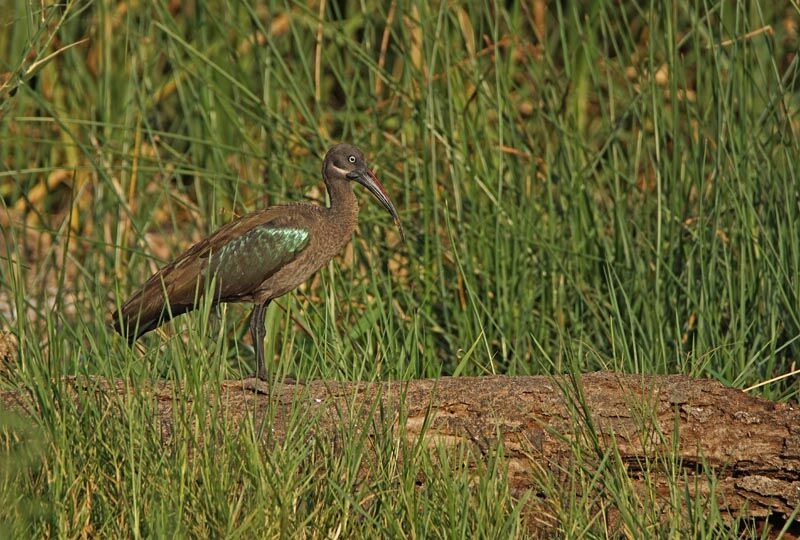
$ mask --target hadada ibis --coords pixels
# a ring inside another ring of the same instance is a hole
[[[368,189],[391,215],[403,238],[403,231],[395,208],[384,188],[368,166],[361,151],[350,144],[337,144],[327,152],[321,169],[330,199],[329,208],[306,202],[273,206],[244,216],[225,225],[210,236],[194,245],[148,279],[141,288],[130,297],[113,316],[114,328],[132,343],[140,336],[156,328],[171,318],[195,309],[213,281],[213,303],[234,302],[250,302],[254,304],[249,327],[256,353],[256,376],[263,381],[268,379],[264,356],[265,313],[270,301],[289,292],[305,281],[341,251],[349,241],[357,226],[358,204],[352,189],[352,182],[357,182]]]

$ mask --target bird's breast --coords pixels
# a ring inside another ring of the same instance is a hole
[[[333,227],[318,226],[312,230],[309,245],[297,257],[266,280],[256,296],[256,301],[261,302],[284,295],[305,282],[324,266],[340,253],[349,242],[357,223],[340,223]]]

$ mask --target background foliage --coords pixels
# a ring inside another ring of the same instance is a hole
[[[275,370],[310,378],[376,380],[496,373],[547,374],[605,369],[711,377],[777,400],[796,399],[800,316],[800,197],[798,193],[798,9],[790,2],[577,2],[251,2],[98,1],[51,4],[4,0],[0,52],[0,326],[17,349],[6,383],[35,393],[44,418],[39,435],[8,435],[31,454],[27,476],[6,473],[1,516],[24,533],[246,535],[254,531],[352,534],[459,535],[459,531],[520,534],[520,508],[499,480],[465,492],[468,482],[422,460],[384,481],[381,502],[363,503],[356,495],[377,490],[341,474],[348,458],[316,453],[309,462],[294,461],[303,437],[265,458],[253,440],[228,437],[229,451],[190,462],[180,447],[162,457],[135,395],[119,405],[132,413],[127,426],[106,426],[101,406],[87,408],[97,416],[64,410],[54,377],[64,374],[100,374],[136,380],[174,376],[195,385],[252,370],[245,305],[182,317],[132,350],[108,329],[109,312],[160,265],[234,216],[277,202],[308,200],[324,204],[319,159],[333,142],[350,141],[362,147],[399,208],[410,239],[403,245],[384,212],[362,191],[361,228],[347,252],[310,282],[269,309],[268,345]],[[610,530],[596,507],[558,499],[566,537],[587,529],[601,535]],[[720,517],[671,522],[672,531],[729,531]],[[627,530],[657,534],[657,516],[627,512]],[[420,490],[413,481],[417,466],[433,480]],[[236,464],[227,477],[210,474],[227,459]],[[321,473],[328,483],[308,483]]]

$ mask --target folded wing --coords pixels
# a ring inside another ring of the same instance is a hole
[[[292,224],[285,219],[277,218],[248,228],[247,217],[225,226],[208,238],[195,245],[151,277],[114,315],[114,327],[131,342],[143,334],[156,328],[171,318],[194,309],[212,284],[214,301],[249,301],[251,295],[260,285],[281,268],[296,258],[308,245],[310,234],[307,229]]]

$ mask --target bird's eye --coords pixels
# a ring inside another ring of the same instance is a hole
[[[351,163],[355,163],[356,161],[356,160],[355,156],[351,155],[348,157],[348,161]]]

